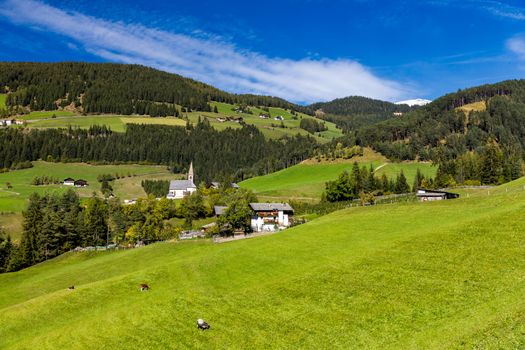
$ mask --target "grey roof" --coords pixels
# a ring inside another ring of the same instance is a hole
[[[169,190],[187,190],[187,188],[196,188],[195,184],[190,180],[171,180],[170,183]]]
[[[287,203],[250,203],[250,207],[255,211],[292,211],[293,213],[293,208]]]
[[[220,188],[221,183],[219,182],[213,181],[210,183],[212,187],[217,189]],[[230,183],[230,187],[236,189],[240,188],[240,186],[236,183],[232,183],[234,182]]]
[[[227,208],[227,206],[214,206],[214,211],[216,215],[224,215]]]

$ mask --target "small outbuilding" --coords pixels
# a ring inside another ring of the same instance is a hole
[[[224,215],[227,209],[227,206],[214,206],[214,212],[215,216],[217,216]]]
[[[441,200],[454,199],[459,198],[460,195],[456,193],[446,192],[448,191],[434,190],[422,189],[418,189],[416,196],[417,196],[418,200],[423,202],[426,201],[432,201]]]
[[[75,181],[74,179],[69,177],[69,178],[64,179],[63,181],[63,185],[68,186],[73,186],[75,185]]]
[[[88,186],[88,182],[87,181],[82,179],[79,179],[74,181],[74,186],[77,187],[86,187]]]

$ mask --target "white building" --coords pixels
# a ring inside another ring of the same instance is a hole
[[[287,203],[250,203],[250,208],[254,211],[254,215],[251,220],[251,227],[254,232],[271,232],[291,226],[291,218],[294,212],[293,208]]]
[[[190,167],[188,174],[187,180],[174,180],[170,181],[169,192],[167,196],[168,199],[180,199],[185,197],[189,195],[197,190],[197,188],[194,183],[194,177],[193,166],[191,162]]]
[[[65,180],[64,178],[63,185],[68,186],[74,186],[74,182],[76,181],[72,178],[66,178]]]

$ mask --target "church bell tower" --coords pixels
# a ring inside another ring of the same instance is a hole
[[[193,165],[191,161],[190,166],[188,173],[188,180],[193,182],[194,180],[194,176]]]

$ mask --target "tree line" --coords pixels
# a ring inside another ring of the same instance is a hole
[[[214,216],[214,205],[224,205],[229,206],[226,215],[220,219],[213,233],[227,235],[238,229],[249,230],[251,213],[248,203],[258,200],[250,191],[225,187],[217,189],[201,186],[195,193],[182,199],[178,207],[175,201],[164,198],[158,200],[152,196],[142,199],[131,205],[121,205],[117,198],[103,199],[94,195],[82,203],[78,195],[71,189],[62,194],[53,193],[42,195],[35,193],[31,195],[26,209],[23,213],[23,233],[19,244],[14,244],[9,237],[0,228],[0,272],[15,271],[52,258],[78,247],[87,247],[106,246],[110,244],[124,245],[139,242],[152,242],[176,238],[183,229],[192,229],[193,220]],[[169,220],[175,218],[184,219],[182,225],[173,224]]]
[[[399,194],[408,193],[415,190],[420,187],[434,187],[434,180],[430,178],[427,179],[418,168],[412,188],[408,183],[402,169],[395,179],[390,179],[384,174],[380,177],[375,176],[375,171],[372,165],[368,168],[365,166],[359,167],[358,163],[354,163],[351,172],[345,171],[339,175],[337,179],[333,181],[328,181],[325,186],[325,191],[322,199],[331,202],[349,201],[360,198],[368,202],[373,200],[373,196],[389,194]]]
[[[167,180],[142,180],[141,185],[147,195],[152,195],[156,197],[157,198],[163,197],[167,195],[169,191],[169,183],[171,183]]]
[[[93,126],[86,130],[69,128],[65,129],[49,129],[45,130],[12,128],[0,130],[0,168],[8,168],[17,163],[39,159],[64,162],[135,163],[166,164],[174,172],[185,172],[190,162],[194,163],[197,182],[217,181],[218,178],[229,176],[237,180],[269,173],[298,163],[310,157],[317,146],[315,140],[308,136],[287,137],[279,140],[267,140],[255,126],[246,125],[238,129],[228,128],[222,131],[216,131],[205,119],[194,126],[189,123],[186,127],[155,125],[128,125],[126,133],[115,133],[104,126]]]

